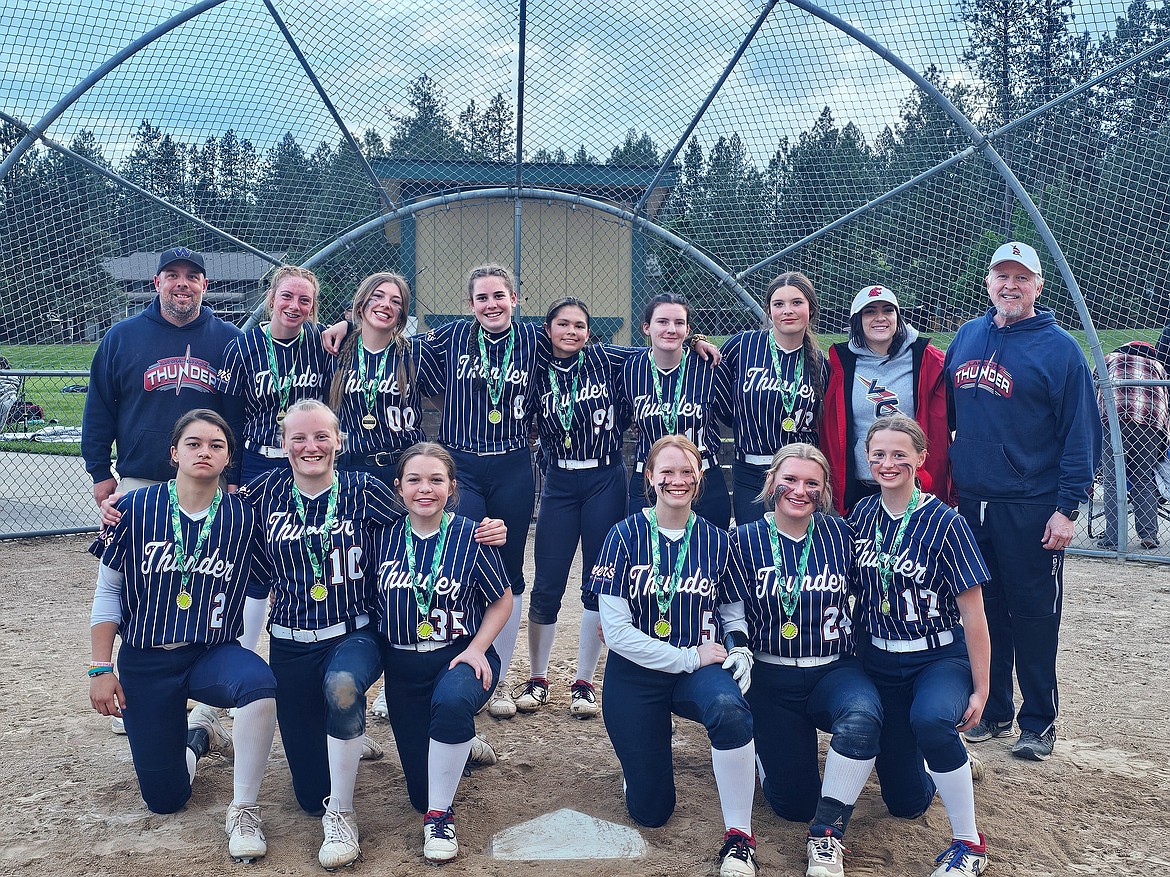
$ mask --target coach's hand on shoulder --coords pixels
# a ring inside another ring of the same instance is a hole
[[[100,502],[100,517],[102,525],[106,527],[112,527],[118,524],[121,518],[121,513],[116,507],[117,502],[123,497],[124,493],[112,493]]]
[[[474,538],[477,543],[501,548],[505,543],[507,534],[507,528],[503,520],[485,517],[477,527],[474,533]]]
[[[97,482],[93,486],[93,496],[96,504],[100,507],[104,501],[114,493],[118,481],[114,478],[110,478]]]
[[[466,649],[454,658],[449,665],[449,670],[453,670],[457,664],[464,663],[471,667],[475,673],[477,679],[481,680],[485,692],[490,689],[493,677],[492,670],[484,651],[473,645],[469,645]]]
[[[121,707],[125,705],[124,693],[116,674],[110,672],[90,678],[90,701],[94,709],[103,715],[121,717],[122,713]]]

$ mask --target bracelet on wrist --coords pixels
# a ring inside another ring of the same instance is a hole
[[[707,335],[695,333],[689,336],[688,341],[689,346],[692,351],[696,350],[696,345],[700,342],[708,341]]]
[[[114,670],[112,666],[93,666],[88,669],[87,674],[90,679],[109,673],[113,674]]]

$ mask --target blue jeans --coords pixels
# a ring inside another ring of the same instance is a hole
[[[331,793],[326,736],[348,741],[365,733],[366,690],[383,674],[377,636],[372,625],[328,641],[317,643],[302,643],[274,638],[270,639],[270,663],[277,682],[277,718],[298,804],[309,814],[318,815],[324,811],[323,800]]]
[[[757,753],[765,773],[763,788],[765,798],[779,817],[792,821],[809,822],[815,814],[821,791],[817,729],[832,734],[831,747],[845,757],[862,761],[877,756],[884,714],[877,692],[856,658],[845,656],[830,664],[806,668],[783,666],[757,661],[753,667],[752,684],[746,697],[753,713]]]
[[[926,810],[934,796],[935,786],[923,767],[923,760],[936,774],[956,770],[968,762],[968,754],[956,727],[967,707],[973,688],[971,668],[961,627],[956,627],[954,642],[945,646],[908,653],[891,653],[870,646],[862,650],[864,666],[880,695],[884,716],[880,752],[875,763],[883,798],[891,815],[915,819]]]
[[[690,673],[671,674],[642,667],[611,651],[606,662],[603,707],[605,725],[623,770],[627,809],[633,821],[648,827],[659,827],[667,821],[674,810],[676,799],[671,742],[671,713],[702,723],[706,728],[712,747],[719,750],[737,749],[751,742],[753,734],[752,714],[730,673],[717,664],[708,665]]]
[[[1166,439],[1157,429],[1145,424],[1121,422],[1121,436],[1125,470],[1128,483],[1128,501],[1134,516],[1135,525],[1139,539],[1157,542],[1159,535],[1158,506],[1158,491],[1155,476],[1156,467],[1166,454]],[[1106,425],[1103,446],[1102,466],[1104,494],[1103,498],[1106,523],[1103,542],[1111,546],[1119,545],[1114,456],[1110,434]]]
[[[456,468],[458,502],[455,511],[477,523],[487,516],[503,519],[507,527],[506,543],[500,550],[513,595],[523,594],[525,587],[523,562],[528,532],[531,525],[535,499],[535,486],[530,452],[527,447],[502,454],[484,455],[450,449]]]

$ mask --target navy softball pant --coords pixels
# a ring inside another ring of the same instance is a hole
[[[991,645],[990,690],[984,713],[985,720],[1005,723],[1017,718],[1021,729],[1043,734],[1053,726],[1058,710],[1058,698],[1056,665],[1060,622],[1062,613],[1064,552],[1044,549],[1041,544],[1045,526],[1054,510],[1052,506],[999,502],[982,503],[960,498],[959,510],[972,530],[992,578],[982,587]],[[1023,700],[1017,716],[1014,709],[1013,667]]]
[[[731,504],[725,476],[721,467],[713,464],[704,473],[700,494],[692,506],[694,513],[720,528],[729,529],[731,516]],[[641,509],[653,504],[654,490],[650,490],[651,499],[647,498],[643,473],[636,471],[631,474],[628,491],[628,514],[632,514]]]
[[[554,624],[557,620],[573,557],[579,541],[582,560],[582,602],[586,609],[598,610],[598,595],[584,589],[605,539],[611,527],[626,516],[625,469],[619,461],[596,469],[568,470],[551,463],[545,473],[535,535],[535,574],[529,609],[529,622],[541,624]]]
[[[756,751],[764,770],[763,794],[777,815],[789,821],[809,822],[814,816],[821,794],[817,730],[833,734],[829,745],[842,756],[860,761],[877,756],[884,714],[878,693],[857,659],[847,655],[829,664],[815,667],[783,666],[756,660],[752,673],[752,684],[747,695],[756,728]]]
[[[522,594],[525,589],[523,569],[524,552],[535,504],[535,487],[530,450],[523,448],[502,454],[484,455],[449,449],[455,463],[458,492],[457,513],[478,523],[486,516],[501,518],[507,526],[506,543],[500,550],[513,595]]]
[[[872,646],[862,649],[862,661],[880,696],[884,715],[880,747],[876,765],[883,799],[891,815],[915,819],[927,810],[934,796],[935,786],[923,766],[923,761],[938,774],[959,769],[968,762],[968,754],[956,728],[967,707],[973,688],[971,669],[961,628],[955,628],[955,641],[944,646],[906,653],[887,652]]]
[[[242,707],[257,700],[275,697],[277,685],[269,666],[257,655],[234,641],[217,645],[193,644],[173,649],[156,648],[138,649],[123,644],[118,653],[119,674],[128,705],[122,713],[143,800],[153,813],[177,812],[190,797],[191,789],[186,759],[187,725],[187,698],[221,708]]]
[[[274,469],[289,469],[289,464],[287,457],[272,458],[263,456],[255,450],[244,447],[242,456],[241,475],[241,485],[246,484]]]
[[[673,674],[641,667],[611,650],[606,662],[603,707],[605,725],[624,773],[626,806],[633,821],[648,827],[658,827],[666,823],[675,808],[676,798],[671,741],[671,713],[704,724],[713,749],[732,750],[746,745],[753,740],[752,713],[731,674],[715,663],[689,673]]]
[[[430,738],[445,744],[463,743],[475,737],[474,716],[495,691],[500,675],[500,659],[493,646],[488,648],[486,656],[492,671],[490,688],[486,690],[469,665],[461,663],[449,670],[449,663],[466,648],[471,638],[463,638],[443,648],[427,652],[396,648],[387,642],[381,644],[386,676],[385,690],[390,721],[403,770],[410,802],[415,809],[425,813],[428,808],[428,759]]]
[[[348,741],[365,733],[366,690],[383,674],[377,636],[369,626],[325,642],[303,643],[275,638],[270,638],[270,664],[277,683],[277,718],[298,804],[307,814],[318,815],[324,812],[324,800],[331,792],[326,736]]]
[[[762,502],[756,499],[762,490],[766,481],[768,466],[757,466],[736,459],[732,465],[734,519],[737,526],[762,519],[766,510]]]

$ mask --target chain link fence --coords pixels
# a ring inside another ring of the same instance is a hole
[[[962,0],[958,4],[789,1],[679,8],[608,2],[381,4],[212,0],[142,4],[13,0],[0,15],[0,348],[27,404],[44,409],[40,418],[9,419],[0,438],[0,535],[66,530],[91,523],[94,512],[76,441],[52,430],[78,430],[86,368],[105,329],[149,303],[155,253],[177,242],[209,255],[209,305],[240,325],[256,310],[267,269],[284,262],[310,266],[322,279],[322,319],[339,317],[361,278],[378,269],[405,273],[415,290],[414,315],[422,328],[465,314],[461,277],[472,264],[495,260],[514,268],[521,281],[522,316],[539,319],[550,301],[568,293],[589,301],[600,336],[639,345],[641,303],[659,291],[682,293],[697,307],[697,330],[718,337],[759,325],[761,293],[780,270],[803,270],[818,285],[822,342],[840,341],[855,290],[878,283],[895,289],[912,322],[944,348],[958,325],[986,309],[982,279],[991,251],[1006,238],[1036,244],[1048,279],[1042,297],[1104,375],[1104,355],[1129,340],[1156,340],[1170,313],[1170,6],[1160,0]],[[1075,546],[1097,549],[1107,491],[1100,484]],[[1116,553],[1157,556],[1133,526],[1118,528]],[[1120,519],[1128,521],[1128,491],[1113,491]],[[1121,455],[1123,434],[1109,433]]]

